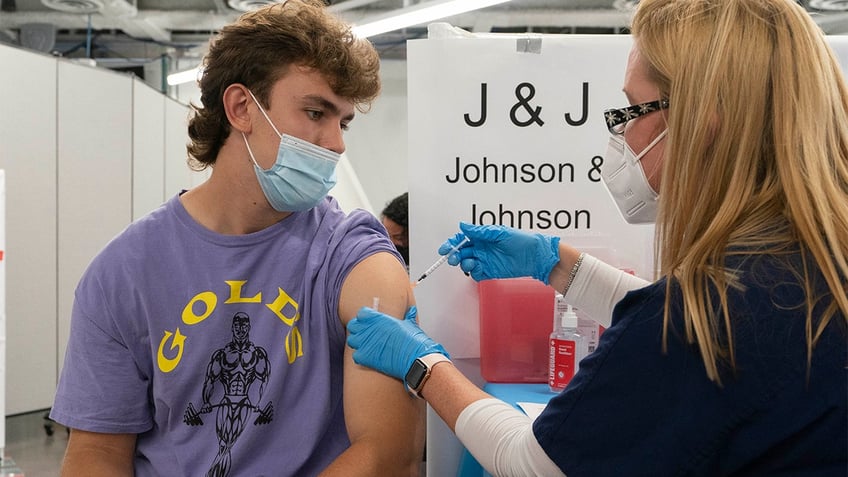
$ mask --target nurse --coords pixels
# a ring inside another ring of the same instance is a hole
[[[549,236],[502,227],[460,224],[461,232],[440,247],[443,254],[465,237],[471,240],[448,260],[477,280],[531,276],[565,294],[566,300],[594,316],[610,320],[596,351],[580,363],[580,371],[535,421],[479,389],[453,366],[446,350],[418,328],[414,306],[401,321],[364,307],[347,326],[355,361],[404,381],[411,392],[427,401],[483,466],[494,475],[592,476],[741,475],[846,475],[848,446],[846,357],[848,353],[848,91],[838,63],[819,29],[802,7],[792,0],[641,0],[632,22],[633,45],[622,87],[631,105],[604,113],[611,135],[603,179],[627,222],[655,222],[659,280],[649,283],[628,275]]]

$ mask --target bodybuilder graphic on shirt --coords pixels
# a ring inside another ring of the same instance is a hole
[[[270,375],[269,361],[265,349],[254,345],[249,339],[250,319],[246,313],[238,312],[232,318],[232,340],[223,347],[213,352],[207,369],[202,394],[203,400],[199,413],[191,402],[184,415],[184,423],[193,426],[204,424],[200,415],[209,413],[216,407],[216,431],[219,441],[219,451],[207,475],[212,476],[225,476],[229,474],[231,463],[230,451],[245,428],[248,419],[253,412],[258,414],[254,421],[254,425],[266,424],[273,419],[273,406],[271,402],[266,403],[265,408],[260,408],[259,404]],[[223,387],[224,394],[217,404],[210,403],[217,382]],[[258,381],[259,385],[256,406],[251,400],[249,393],[253,384]]]

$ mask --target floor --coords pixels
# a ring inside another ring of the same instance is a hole
[[[68,437],[67,430],[63,427],[45,420],[46,411],[42,411],[6,417],[6,444],[3,454],[4,459],[0,468],[0,477],[54,477],[58,476]],[[48,431],[44,425],[48,425],[52,435]]]

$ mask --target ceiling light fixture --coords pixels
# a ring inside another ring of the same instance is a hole
[[[360,25],[354,25],[352,29],[354,34],[361,38],[365,38],[407,27],[429,22],[443,18],[468,12],[507,2],[512,0],[434,0],[432,1],[422,2],[413,6],[392,11],[368,20]],[[202,72],[199,67],[173,74],[167,76],[167,85],[176,85],[198,80]]]
[[[231,8],[238,11],[245,12],[251,11],[273,3],[279,3],[278,1],[270,0],[227,0],[227,5]]]
[[[612,5],[615,10],[627,13],[632,13],[636,8],[638,4],[638,0],[614,0]]]
[[[41,0],[41,3],[48,8],[68,13],[89,14],[98,12],[103,9],[104,5],[101,0]]]
[[[353,33],[359,37],[365,38],[392,31],[437,20],[443,18],[468,12],[507,2],[512,0],[436,0],[425,2],[421,2],[413,6],[392,11],[368,20],[361,24],[353,26]]]
[[[167,84],[172,86],[186,83],[199,81],[200,77],[202,73],[202,68],[200,66],[187,70],[171,74],[168,75],[166,79]]]
[[[809,0],[809,7],[817,10],[826,11],[838,11],[843,12],[848,11],[848,1],[844,0]]]

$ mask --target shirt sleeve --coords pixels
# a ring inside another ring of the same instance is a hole
[[[610,327],[613,308],[629,291],[645,287],[649,282],[607,264],[592,256],[587,254],[566,293],[565,300],[586,313],[597,322],[606,328]]]
[[[149,379],[138,368],[127,346],[117,332],[109,324],[108,312],[104,304],[88,306],[99,295],[97,281],[90,276],[78,288],[73,307],[69,340],[65,356],[65,365],[62,370],[50,416],[54,420],[68,427],[94,432],[111,433],[139,433],[149,430],[152,426],[153,418],[147,401]],[[99,308],[98,316],[85,310]]]
[[[476,401],[465,408],[458,418],[456,425],[456,435],[469,451],[488,472],[495,476],[507,476],[542,475],[552,477],[565,476],[547,455],[537,441],[532,430],[532,422],[529,417],[501,400],[490,398]]]
[[[337,285],[344,281],[347,272],[360,261],[377,252],[388,252],[395,256],[401,265],[405,263],[396,248],[390,240],[382,224],[373,214],[357,208],[349,214],[335,231],[330,239],[329,247],[341,269],[335,269],[333,275],[340,277]]]

